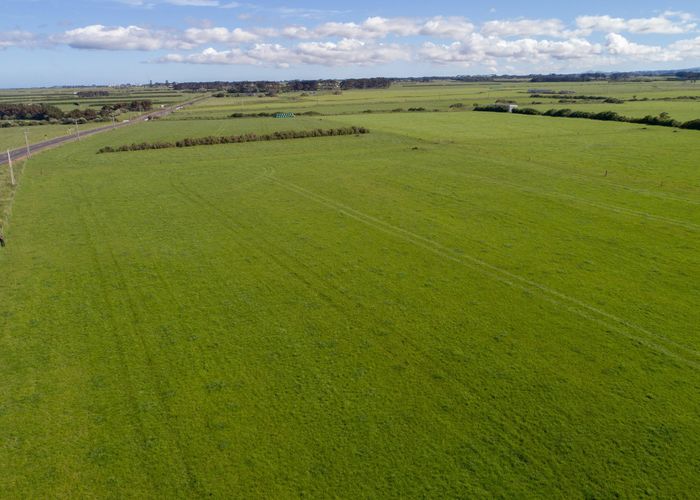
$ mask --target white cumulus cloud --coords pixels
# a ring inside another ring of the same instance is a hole
[[[675,12],[666,12],[662,15],[648,18],[635,18],[629,19],[617,18],[606,15],[600,16],[581,16],[576,19],[576,24],[579,29],[587,33],[596,32],[618,33],[623,32],[643,34],[665,34],[670,35],[687,33],[695,30],[697,26],[690,14]]]
[[[293,64],[304,64],[328,66],[351,65],[373,65],[410,59],[410,51],[398,45],[390,44],[381,44],[351,39],[343,39],[337,42],[304,42],[292,47],[287,47],[279,44],[259,43],[245,50],[238,48],[220,51],[213,48],[208,48],[199,53],[185,55],[179,54],[169,54],[156,61],[165,63],[216,64],[238,65],[242,64],[265,65],[287,67]]]
[[[97,24],[75,28],[56,35],[45,36],[23,31],[0,32],[0,49],[62,44],[79,49],[161,52],[153,60],[165,63],[290,66],[295,65],[348,66],[377,65],[410,61],[441,65],[479,65],[483,68],[529,68],[533,72],[555,67],[594,68],[636,61],[678,62],[680,67],[697,65],[700,58],[700,39],[695,15],[683,12],[667,11],[650,17],[624,18],[602,15],[580,16],[567,22],[561,19],[497,19],[477,24],[462,16],[404,17],[369,17],[364,19],[327,22],[303,21],[292,25],[256,26],[250,19],[245,28],[227,25],[223,21],[200,23],[188,29],[164,29],[136,25],[112,26]],[[253,9],[252,4],[218,0],[116,0],[142,6],[169,4],[173,5],[226,8],[243,7]],[[654,35],[652,43],[644,43],[647,35]],[[347,13],[335,11],[338,16]]]
[[[31,32],[18,30],[14,30],[12,31],[0,32],[0,50],[15,47],[32,47],[37,45],[40,41],[39,37]]]
[[[563,21],[556,19],[523,19],[519,20],[501,20],[489,21],[483,25],[481,31],[484,35],[491,36],[511,37],[514,36],[538,36],[567,37],[569,34]]]
[[[677,51],[667,50],[659,46],[644,45],[632,42],[620,34],[612,33],[606,36],[607,44],[607,49],[610,54],[614,56],[623,56],[629,59],[644,59],[654,61],[668,61],[678,59]]]
[[[232,30],[222,27],[215,27],[211,28],[192,28],[185,30],[183,39],[190,43],[198,45],[203,45],[211,43],[236,44],[252,42],[259,39],[259,35],[237,28]]]
[[[154,51],[164,49],[178,49],[191,50],[195,45],[182,39],[175,34],[168,32],[148,29],[137,26],[122,26],[110,27],[102,25],[91,25],[67,31],[62,35],[53,38],[53,42],[63,43],[72,47],[82,49]]]

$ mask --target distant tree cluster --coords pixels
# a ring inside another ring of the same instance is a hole
[[[109,105],[106,105],[101,108],[101,113],[106,113],[108,114],[112,112],[117,111],[141,112],[150,111],[153,107],[153,102],[150,100],[133,100],[135,101],[117,103]]]
[[[455,80],[468,83],[472,83],[489,82],[493,81],[497,78],[493,75],[461,75],[463,76],[458,76],[454,78]]]
[[[319,90],[321,80],[294,80],[281,85],[278,89],[281,92],[311,92]]]
[[[683,123],[672,118],[666,113],[662,113],[658,116],[648,115],[642,118],[634,118],[621,115],[614,111],[592,112],[568,109],[552,109],[542,112],[533,108],[519,108],[511,110],[513,114],[538,115],[556,117],[587,119],[603,121],[611,121],[658,126],[672,127],[685,129],[700,130],[700,119],[693,120]],[[498,112],[505,113],[509,112],[509,108],[505,105],[493,104],[491,105],[475,106],[473,111],[490,112]]]
[[[317,129],[301,131],[282,131],[259,135],[251,133],[242,135],[224,136],[210,136],[198,138],[187,138],[174,142],[133,143],[129,145],[123,145],[116,148],[107,146],[100,149],[97,153],[108,153],[157,149],[177,148],[210,145],[267,141],[284,140],[318,137],[339,136],[368,134],[369,130],[364,127],[353,127],[348,127],[329,129]]]
[[[605,81],[624,81],[637,80],[647,78],[657,78],[661,77],[670,79],[683,80],[694,82],[700,79],[700,72],[693,70],[686,70],[684,71],[648,71],[626,72],[600,73],[602,72],[572,74],[529,75],[531,82],[572,82]]]
[[[700,72],[696,71],[680,71],[675,73],[675,77],[680,80],[688,80],[694,82],[695,82],[700,79]]]
[[[76,92],[77,97],[82,98],[86,98],[105,97],[110,95],[109,91],[99,90],[92,90],[88,91],[80,91]]]
[[[607,80],[609,75],[602,73],[584,73],[582,74],[561,74],[539,75],[535,75],[530,78],[530,82],[536,83],[555,82],[586,82],[600,80]]]
[[[53,123],[70,123],[77,120],[84,122],[105,119],[115,113],[128,112],[144,112],[152,109],[153,105],[152,100],[135,100],[135,101],[105,105],[98,111],[92,108],[76,109],[66,112],[55,106],[46,104],[0,104],[0,120],[15,120],[38,121]]]
[[[286,92],[314,92],[322,90],[337,91],[354,89],[387,88],[396,80],[388,78],[356,78],[358,79],[334,80],[295,80],[283,82],[263,81],[252,81],[230,82],[217,81],[211,82],[187,82],[174,84],[173,88],[177,90],[200,91],[222,91],[237,95],[253,95],[257,94],[274,95]]]
[[[62,110],[56,106],[44,104],[3,104],[0,104],[0,120],[39,120],[46,121],[52,119],[61,119],[64,115]]]
[[[395,83],[407,83],[422,84],[442,81],[477,82],[555,82],[630,81],[654,78],[685,80],[694,82],[700,79],[700,72],[695,70],[675,71],[653,71],[623,72],[611,73],[595,72],[571,74],[566,74],[488,75],[431,76],[408,78],[362,78],[338,80],[321,79],[315,80],[298,80],[282,82],[264,81],[249,81],[231,82],[221,81],[172,83],[172,89],[182,91],[227,91],[232,94],[250,95],[255,94],[275,95],[279,93],[292,91],[311,92],[322,90],[339,91],[353,89],[386,88]],[[555,93],[547,89],[540,89],[537,93]],[[575,93],[572,91],[559,91],[563,94]]]
[[[389,88],[395,80],[388,78],[362,78],[358,79],[348,79],[340,81],[340,87],[342,90],[359,89],[378,89]]]

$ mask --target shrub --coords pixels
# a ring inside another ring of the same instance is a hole
[[[117,147],[106,146],[97,151],[100,153],[109,153],[155,149],[191,147],[195,146],[251,142],[294,139],[313,137],[340,136],[345,135],[358,135],[370,133],[368,128],[352,126],[332,129],[318,129],[302,131],[280,131],[267,134],[259,135],[251,133],[235,136],[209,136],[197,138],[185,138],[174,142],[134,143]]]
[[[544,115],[548,116],[557,117],[568,117],[574,112],[570,109],[566,108],[564,109],[551,109],[545,112]]]
[[[700,130],[700,119],[696,119],[683,123],[679,128],[695,130]]]
[[[476,105],[475,104],[474,111],[487,112],[508,112],[509,108],[507,105],[497,104],[482,105],[484,106]]]
[[[513,110],[513,113],[519,114],[530,115],[539,115],[543,114],[538,110],[533,108],[518,108]]]
[[[681,127],[681,123],[673,119],[666,113],[662,113],[661,115],[657,116],[648,115],[643,118],[633,119],[629,119],[630,123],[635,123],[651,125],[657,126],[676,127]]]
[[[591,112],[587,112],[578,110],[577,111],[573,111],[569,116],[571,118],[592,119],[593,119],[595,113]]]
[[[590,119],[605,121],[627,121],[627,119],[615,112],[611,111],[606,111],[602,112],[596,113]]]

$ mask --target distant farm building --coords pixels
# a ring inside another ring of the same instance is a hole
[[[276,118],[293,118],[295,117],[294,113],[277,113],[273,116]]]
[[[509,106],[508,104],[508,112],[513,114],[514,110],[518,109],[518,105],[514,104],[510,104]]]

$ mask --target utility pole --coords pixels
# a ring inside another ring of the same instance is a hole
[[[12,187],[15,187],[16,185],[13,168],[11,155],[9,150],[8,148],[7,153],[11,184]]]
[[[29,158],[31,155],[30,147],[28,139],[28,134],[26,129],[25,128],[24,133],[26,147],[27,157]]]
[[[117,129],[116,128],[115,116],[113,115],[111,116],[112,120],[113,129]]]
[[[78,126],[77,119],[74,119],[75,129],[76,127],[77,140],[80,141],[80,132]]]

